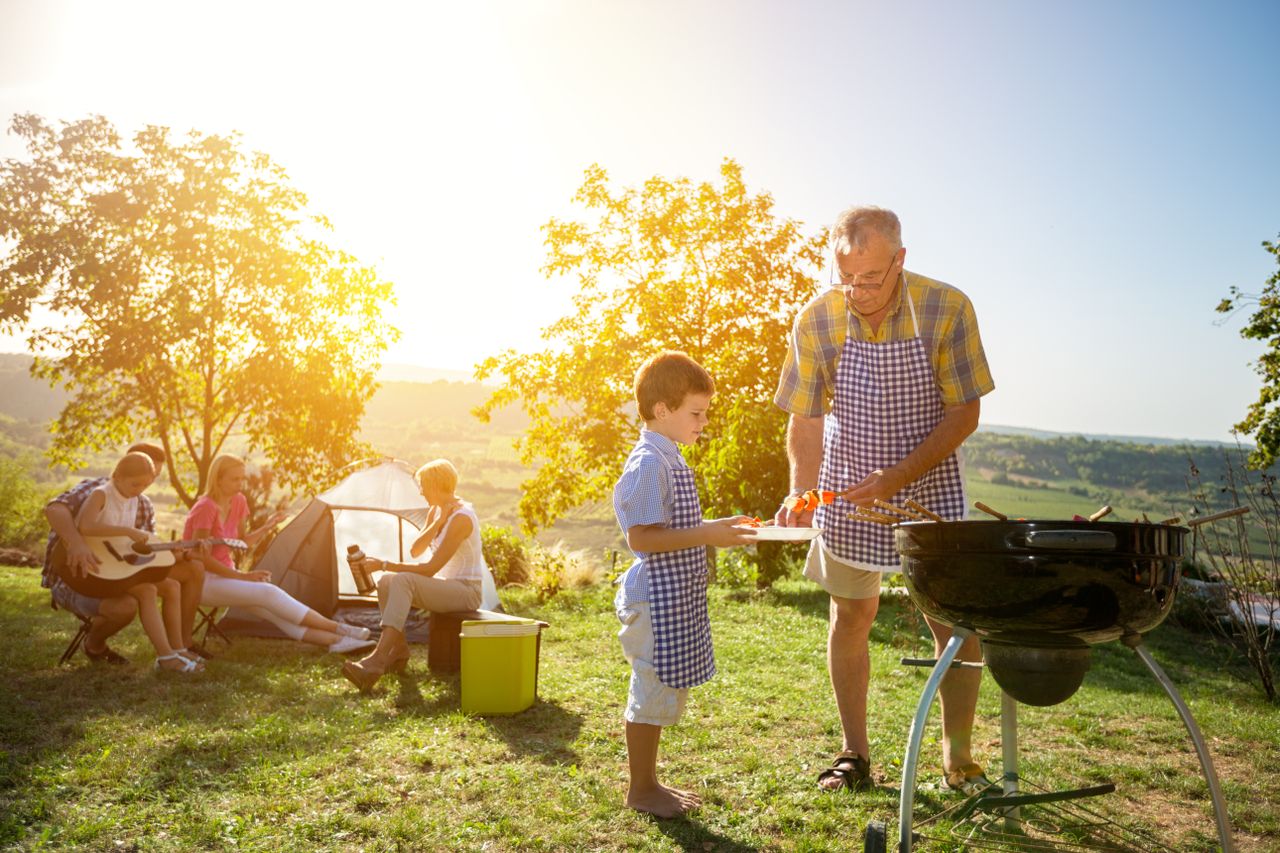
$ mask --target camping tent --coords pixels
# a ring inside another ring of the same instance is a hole
[[[358,464],[338,485],[312,499],[271,542],[255,568],[270,571],[272,582],[323,615],[332,616],[341,603],[376,603],[376,596],[360,596],[346,559],[347,547],[355,543],[369,556],[401,563],[425,562],[428,555],[416,560],[409,555],[409,547],[427,518],[428,505],[421,495],[411,468],[405,463],[390,458]],[[275,626],[240,608],[231,608],[218,625],[226,631],[264,636],[281,636]],[[481,608],[495,609],[499,602],[491,571],[485,568]]]

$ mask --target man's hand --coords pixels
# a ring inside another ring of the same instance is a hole
[[[149,539],[149,534],[145,531],[135,529],[131,529],[128,535],[132,539],[135,544],[146,544]]]
[[[284,511],[276,511],[265,521],[265,527],[272,528],[283,522],[289,515]]]
[[[888,501],[908,484],[900,473],[891,468],[873,471],[860,482],[841,494],[845,500],[858,506],[872,506],[876,499]]]
[[[96,575],[101,562],[82,538],[74,543],[66,542],[67,565],[73,577],[83,577],[87,575]]]
[[[785,501],[775,513],[774,519],[777,526],[786,527],[812,527],[814,510],[806,509],[794,511],[788,508]]]
[[[707,530],[708,544],[718,547],[732,547],[752,544],[755,540],[754,528],[738,526],[755,519],[747,516],[734,516],[726,518],[705,521],[704,526]]]

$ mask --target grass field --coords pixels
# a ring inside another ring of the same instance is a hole
[[[509,611],[546,619],[538,704],[518,717],[472,718],[458,712],[458,678],[429,675],[419,649],[407,677],[385,679],[372,697],[362,697],[338,675],[338,658],[288,641],[237,639],[198,677],[154,674],[137,625],[119,635],[116,647],[137,663],[121,669],[90,665],[82,655],[62,669],[53,665],[74,628],[71,616],[50,610],[33,571],[0,567],[0,745],[0,847],[23,850],[594,850],[791,851],[860,850],[867,820],[896,821],[896,790],[909,719],[926,674],[898,665],[899,657],[930,652],[920,621],[887,597],[873,634],[871,713],[877,789],[865,795],[822,794],[814,777],[838,746],[838,724],[824,666],[826,600],[807,584],[790,580],[759,596],[714,589],[710,600],[721,674],[693,692],[686,718],[663,739],[662,774],[703,793],[704,806],[685,820],[658,821],[621,808],[626,766],[619,721],[627,671],[617,647],[607,587],[563,594],[540,606],[528,594],[505,593]],[[1059,779],[1114,780],[1120,790],[1095,806],[1137,822],[1177,850],[1206,851],[1216,847],[1210,805],[1190,745],[1172,707],[1132,654],[1112,643],[1096,649],[1094,669],[1075,698],[1052,708],[1020,710],[1023,775],[1045,785]],[[1203,638],[1166,624],[1149,638],[1153,652],[1181,687],[1212,747],[1242,851],[1273,851],[1280,843],[1280,708],[1268,706],[1242,678],[1238,661]],[[984,678],[976,739],[981,759],[998,768],[998,691]],[[953,800],[937,791],[937,711],[926,734],[918,818]],[[920,850],[955,849],[954,845],[926,844]]]

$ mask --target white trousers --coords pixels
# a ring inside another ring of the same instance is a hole
[[[311,608],[293,598],[280,588],[269,582],[260,582],[230,578],[207,572],[200,603],[205,606],[218,607],[240,607],[275,625],[285,634],[295,640],[302,639],[307,629],[300,624]]]

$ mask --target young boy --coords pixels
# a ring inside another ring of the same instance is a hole
[[[635,397],[645,426],[614,489],[614,510],[636,560],[621,579],[615,605],[622,627],[618,635],[632,670],[624,719],[630,778],[626,806],[669,819],[699,805],[697,794],[667,787],[658,782],[656,766],[661,729],[679,721],[689,688],[709,680],[715,672],[706,597],[708,544],[720,547],[749,544],[754,534],[737,526],[746,516],[703,521],[693,474],[676,445],[695,443],[708,421],[707,410],[715,389],[711,375],[683,352],[665,351],[651,358],[642,365],[635,378]]]

